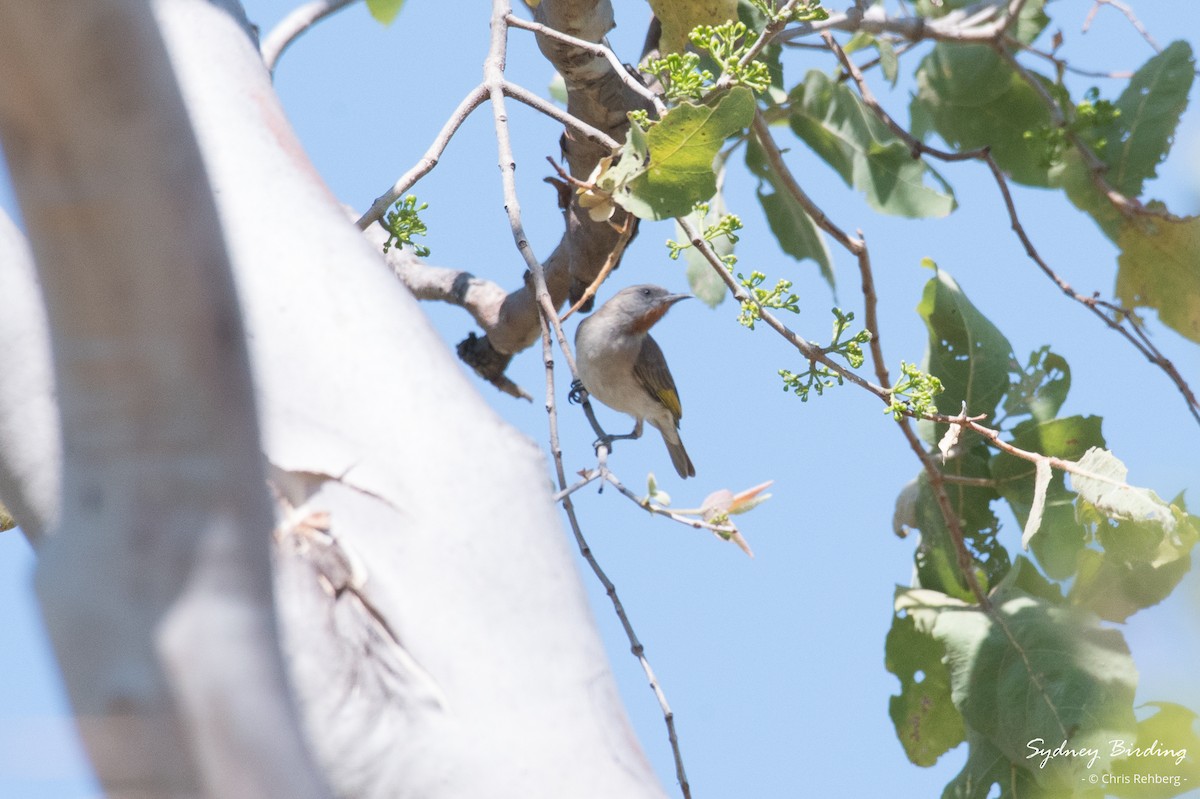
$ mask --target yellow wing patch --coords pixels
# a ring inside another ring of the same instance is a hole
[[[634,366],[634,376],[646,391],[670,411],[677,425],[682,415],[681,402],[673,379],[661,350],[653,338],[647,334]]]

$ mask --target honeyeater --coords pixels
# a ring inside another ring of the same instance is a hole
[[[683,479],[695,475],[695,470],[678,433],[682,410],[677,389],[661,349],[648,332],[675,303],[692,295],[672,293],[660,286],[645,284],[624,288],[579,325],[575,337],[577,365],[580,380],[589,394],[611,408],[633,416],[636,421],[634,429],[630,434],[613,438],[639,438],[645,420],[660,431],[676,471]]]

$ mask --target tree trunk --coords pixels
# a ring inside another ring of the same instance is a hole
[[[181,796],[204,788],[213,796],[320,796],[288,719],[282,688],[268,667],[275,642],[266,606],[268,515],[248,382],[239,371],[242,341],[211,206],[215,197],[248,332],[262,439],[276,501],[276,589],[285,655],[309,743],[336,795],[352,797],[662,797],[624,714],[552,501],[543,455],[487,409],[418,308],[319,181],[284,119],[256,50],[236,17],[204,0],[160,0],[155,9],[214,192],[196,162],[169,70],[147,60],[161,53],[143,3],[106,0],[56,15],[36,4],[7,0],[0,8],[4,140],[46,288],[63,419],[65,493],[59,526],[40,552],[39,585],[71,692],[101,777],[114,796],[125,786],[156,796]],[[142,735],[121,734],[131,716]]]

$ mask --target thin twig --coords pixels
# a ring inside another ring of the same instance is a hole
[[[577,482],[559,490],[553,497],[553,501],[557,504],[581,489],[601,478],[604,473],[599,469],[583,471],[583,477]],[[551,446],[552,452],[558,451],[557,460],[561,460],[561,450],[558,444],[557,411],[553,391],[549,391],[547,412],[551,416],[550,429]],[[546,356],[546,345],[549,341],[548,330],[543,345],[543,355]],[[553,365],[552,353],[547,360]],[[562,482],[565,482],[565,474]]]
[[[518,85],[505,80],[503,84],[503,91],[505,95],[517,100],[554,119],[567,127],[575,129],[587,139],[612,150],[620,149],[621,143],[597,128],[566,112],[537,95]]]
[[[1118,0],[1094,0],[1094,4],[1084,21],[1082,28],[1082,33],[1087,33],[1100,7],[1106,5],[1113,7],[1123,13],[1134,28],[1157,53],[1163,50],[1136,16],[1130,7]]]
[[[1019,459],[1032,463],[1044,462],[1060,471],[1117,487],[1123,487],[1128,485],[1126,481],[1115,479],[1110,476],[1082,468],[1078,462],[1022,449],[1002,439],[1000,430],[979,424],[986,416],[968,416],[963,413],[956,416],[940,414],[929,414],[925,416],[928,420],[949,425],[957,425],[966,430],[970,430],[978,434],[997,449]]]
[[[1107,326],[1123,337],[1150,362],[1164,371],[1182,395],[1193,418],[1200,424],[1200,401],[1178,370],[1147,337],[1134,317],[1128,310],[1080,293],[1050,267],[1037,250],[1020,220],[1015,203],[1003,172],[987,148],[961,152],[950,152],[931,147],[917,139],[895,121],[877,101],[861,73],[836,41],[826,33],[822,35],[856,84],[864,103],[909,147],[914,156],[927,155],[945,161],[979,160],[987,165],[1000,192],[1013,230],[1022,244],[1028,257],[1065,295],[1084,306]]]
[[[1028,44],[1021,43],[1022,50],[1050,62],[1055,66],[1056,70],[1068,72],[1087,77],[1110,79],[1129,79],[1134,73],[1130,71],[1115,71],[1107,72],[1095,70],[1089,70],[1076,67],[1048,52],[1043,51]]]
[[[660,515],[690,528],[708,530],[722,537],[728,536],[738,532],[735,527],[714,524],[651,502],[627,488],[611,471],[605,470],[603,476],[606,481],[615,487],[620,493],[651,514]]]
[[[962,522],[955,511],[945,484],[945,475],[917,435],[907,414],[895,419],[902,434],[925,471],[931,491],[942,513],[956,556],[959,571],[981,607],[990,610],[990,602],[975,573],[974,559],[967,546]],[[869,346],[871,350],[876,376],[882,385],[890,387],[891,383],[883,351],[877,311],[877,295],[865,236],[858,230],[859,251],[856,255],[860,273],[866,329],[871,335]]]
[[[848,235],[829,218],[802,189],[782,159],[782,153],[770,132],[769,126],[761,111],[756,111],[752,124],[752,130],[759,145],[763,148],[769,164],[777,173],[789,193],[817,225],[853,254],[857,255],[862,246],[861,242]]]
[[[865,62],[857,68],[863,73],[881,64],[883,59],[883,55],[878,55]],[[897,59],[917,46],[914,42],[907,42],[901,46],[894,49],[894,54]],[[843,82],[851,77],[848,71],[843,69],[839,74],[837,78],[838,82]],[[817,49],[828,50],[828,45],[814,45]]]
[[[273,73],[282,54],[297,38],[318,22],[347,7],[358,0],[315,0],[299,6],[278,23],[268,36],[263,39],[260,49],[264,62],[269,72]]]
[[[591,42],[559,31],[540,23],[525,20],[510,14],[506,21],[510,26],[530,31],[562,42],[608,60],[614,71],[626,86],[652,103],[658,115],[663,117],[667,110],[660,96],[651,90],[635,77],[610,48],[603,44]]]
[[[358,221],[357,226],[361,229],[366,229],[370,224],[380,221],[389,207],[399,199],[401,195],[437,165],[442,154],[453,136],[469,115],[487,99],[488,91],[485,85],[481,84],[468,93],[444,124],[434,141],[421,159],[397,180],[393,187],[376,199]]]
[[[925,152],[947,161],[971,160],[979,157],[983,150],[975,150],[964,152],[954,152],[937,150],[928,146],[913,136],[890,115],[883,108],[870,89],[861,71],[830,33],[824,31],[821,35],[827,47],[833,51],[841,63],[844,70],[854,81],[865,105],[873,111],[898,138],[905,142],[914,158]]]
[[[785,187],[817,223],[855,256],[859,265],[864,297],[867,329],[871,334],[870,346],[878,380],[882,386],[891,386],[879,333],[876,305],[877,301],[867,245],[864,237],[853,238],[846,234],[818,209],[801,189],[783,160],[782,155],[761,114],[755,114],[754,132],[772,167]],[[942,513],[955,550],[962,577],[982,608],[990,607],[989,600],[975,574],[973,559],[967,547],[961,522],[954,510],[944,484],[941,471],[916,434],[906,416],[897,421],[902,433],[928,475],[930,487]],[[888,405],[893,400],[890,390],[883,389],[876,395]],[[763,319],[769,323],[774,316],[763,310]],[[709,247],[699,247],[702,252]]]
[[[890,390],[869,381],[833,360],[817,345],[808,341],[789,328],[767,309],[759,307],[760,319],[796,348],[804,358],[812,363],[820,363],[844,379],[868,391],[889,404],[891,400]],[[715,271],[739,303],[755,302],[729,271],[718,255],[686,217],[677,217],[676,221],[690,242]]]
[[[484,83],[492,103],[505,205],[516,246],[526,262],[535,284],[547,377],[547,409],[551,421],[552,449],[560,491],[567,487],[557,434],[557,418],[554,401],[553,358],[550,331],[552,326],[566,355],[567,345],[546,284],[544,268],[532,251],[523,228],[515,182],[515,167],[504,97],[507,35],[511,6],[510,0],[493,0],[492,9],[490,47],[484,66]],[[674,714],[617,595],[615,586],[600,567],[583,536],[569,494],[562,503],[582,554],[603,586],[625,631],[633,653],[641,665],[662,710],[684,799],[690,799],[690,788],[685,772],[674,723]],[[568,355],[567,359],[573,376],[577,374],[574,362]]]
[[[612,250],[606,259],[596,277],[574,304],[560,317],[560,321],[564,321],[577,311],[593,298],[609,274],[620,260],[632,236],[634,215],[626,214],[624,222],[618,229],[619,236]]]

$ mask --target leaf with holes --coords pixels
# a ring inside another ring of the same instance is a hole
[[[1190,217],[1180,221],[1161,219],[1141,219],[1128,222],[1122,229],[1118,241],[1122,251],[1118,258],[1117,296],[1127,307],[1146,306],[1155,308],[1161,321],[1192,341],[1200,343],[1200,217]]]
[[[944,391],[935,398],[939,412],[949,415],[959,414],[965,401],[968,416],[992,415],[1009,386],[1009,366],[1012,359],[1012,349],[1007,339],[973,304],[950,275],[939,268],[935,277],[927,282],[918,312],[925,321],[929,334],[925,370],[942,380]],[[938,425],[934,431],[926,430],[927,440],[934,443],[944,435],[946,425]]]
[[[1087,132],[1086,136],[1103,161],[1110,166],[1104,177],[1113,187],[1126,196],[1137,197],[1141,195],[1144,181],[1156,176],[1156,168],[1169,152],[1178,122],[1186,108],[1196,66],[1191,49],[1186,42],[1176,41],[1152,58],[1135,73],[1114,105],[1120,113],[1101,126]]]
[[[909,149],[863,102],[851,89],[814,69],[791,93],[792,110],[788,120],[792,130],[838,173],[847,184],[864,193],[869,205],[884,213],[913,218],[947,216],[956,206],[953,192],[947,183],[921,160],[913,158]]]
[[[931,635],[918,631],[911,617],[896,615],[887,636],[885,647],[887,669],[901,681],[901,693],[889,698],[889,712],[897,734],[910,761],[919,766],[932,766],[940,756],[963,741],[964,729],[962,717],[951,700],[949,670],[945,662],[945,646]]]

